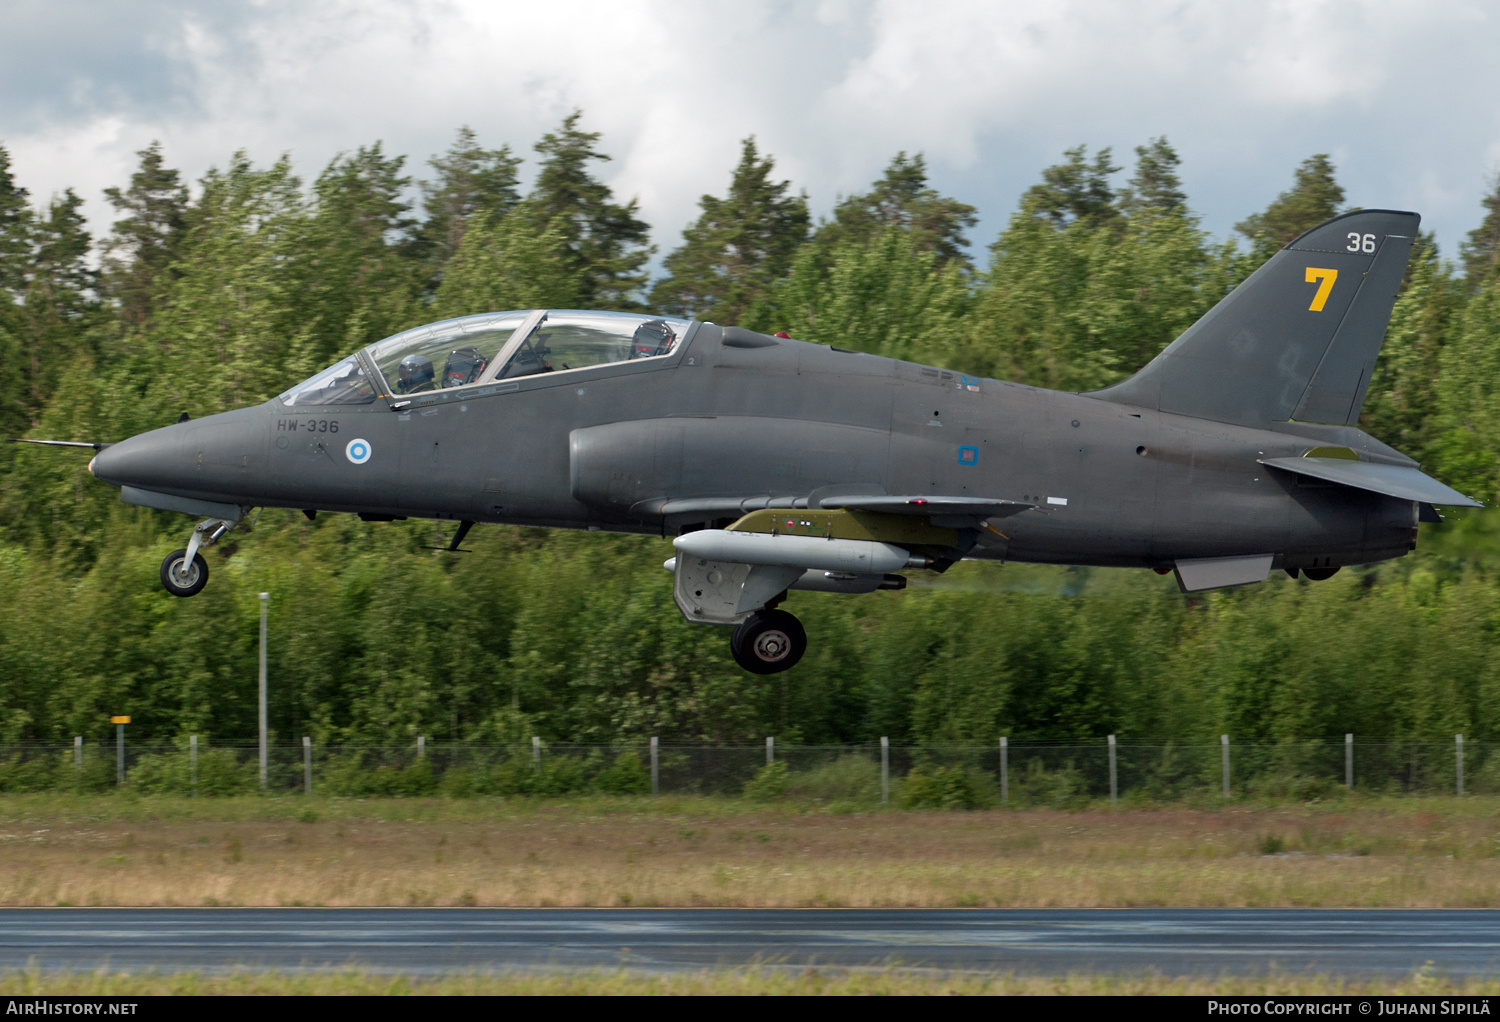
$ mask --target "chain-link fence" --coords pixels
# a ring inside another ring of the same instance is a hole
[[[264,789],[275,793],[311,792],[339,796],[560,796],[582,794],[695,794],[879,804],[974,806],[996,804],[1074,806],[1111,798],[1131,802],[1216,797],[1306,800],[1334,795],[1347,788],[1378,794],[1500,793],[1500,744],[1456,739],[1452,742],[1287,741],[1274,744],[1139,744],[1108,740],[1068,744],[1000,743],[983,746],[817,746],[776,744],[746,746],[590,745],[532,742],[501,746],[418,742],[402,747],[329,746],[310,743],[268,747]],[[221,796],[262,790],[258,747],[187,742],[169,746],[99,744],[0,746],[0,791],[112,790]]]

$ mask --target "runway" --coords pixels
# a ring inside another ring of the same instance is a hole
[[[1312,971],[1343,975],[1405,974],[1428,963],[1452,975],[1500,974],[1500,911],[1127,909],[1123,910],[913,910],[537,909],[370,909],[0,909],[0,967],[84,970],[96,968],[214,971],[236,967],[291,969],[355,966],[375,971],[423,974],[469,969],[566,968],[693,969],[756,963],[855,967],[892,966],[1050,974],[1077,972],[1135,973],[1152,970],[1171,975]]]

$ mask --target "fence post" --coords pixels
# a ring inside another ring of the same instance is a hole
[[[258,681],[259,784],[262,789],[266,789],[268,778],[268,720],[267,697],[267,618],[269,592],[259,593],[260,614]]]
[[[1352,790],[1353,784],[1353,733],[1347,733],[1345,737],[1345,783],[1347,789]]]
[[[312,791],[312,771],[311,742],[309,736],[303,736],[302,740],[304,764],[304,780],[305,794],[310,795]]]
[[[1229,738],[1227,734],[1221,734],[1222,782],[1222,796],[1229,799],[1231,791],[1231,782],[1230,751]]]
[[[651,794],[656,797],[659,793],[659,746],[657,737],[653,736],[650,740],[650,761],[651,783]]]
[[[766,762],[769,766],[774,760],[774,737],[766,737]]]
[[[82,736],[75,736],[74,743],[74,751],[75,769],[81,772],[82,767],[83,749],[83,740]]]
[[[1463,734],[1459,732],[1456,736],[1456,779],[1457,795],[1461,797],[1464,793],[1464,771]]]
[[[533,767],[535,772],[540,772],[541,750],[540,740],[539,736],[532,736]]]
[[[1008,736],[1001,736],[999,740],[1000,744],[1000,776],[1002,804],[1008,804]]]
[[[882,805],[889,805],[889,738],[884,735],[881,739],[881,779]]]
[[[1115,735],[1108,735],[1109,781],[1111,806],[1117,803],[1116,743]]]
[[[195,734],[190,736],[190,782],[191,792],[195,797],[198,778],[197,762],[198,758],[198,748],[197,735]]]
[[[417,738],[417,758],[420,759],[425,757],[425,736],[419,735]]]

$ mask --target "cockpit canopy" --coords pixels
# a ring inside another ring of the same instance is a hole
[[[398,396],[453,388],[544,373],[567,372],[606,364],[661,357],[673,352],[691,321],[645,315],[569,310],[533,310],[476,315],[415,328],[378,342],[330,367],[282,396],[285,405],[366,404],[386,394]]]

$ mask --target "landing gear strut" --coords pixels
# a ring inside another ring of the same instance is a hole
[[[751,673],[766,675],[788,670],[801,659],[807,649],[807,637],[803,627],[796,617],[785,611],[769,609],[753,613],[736,628],[731,639],[731,651],[737,663]]]
[[[174,551],[163,560],[160,570],[160,577],[166,592],[179,597],[191,597],[201,591],[208,581],[208,567],[199,550],[213,545],[220,537],[237,523],[221,519],[211,518],[197,524],[186,548]]]

